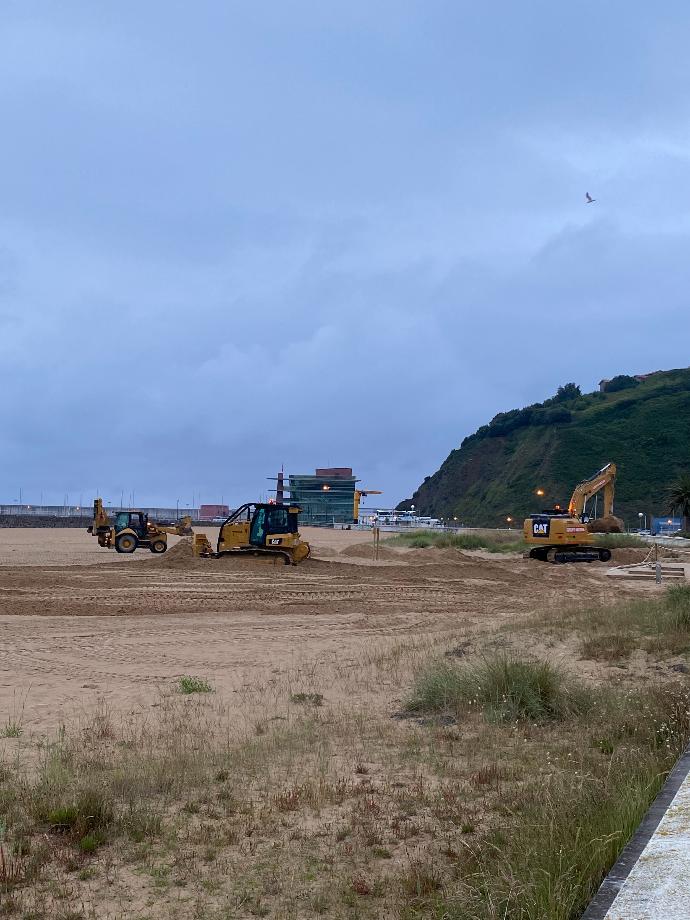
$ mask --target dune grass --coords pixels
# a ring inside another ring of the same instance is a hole
[[[598,546],[599,545],[610,549],[621,548],[650,548],[650,544],[647,543],[638,536],[634,534],[616,533],[608,534],[592,534]]]
[[[516,721],[525,719],[537,722],[553,719],[561,719],[569,715],[586,711],[591,705],[591,694],[583,687],[568,679],[561,669],[546,661],[526,659],[504,654],[493,654],[473,663],[459,665],[443,660],[431,662],[417,674],[411,694],[406,703],[406,709],[411,712],[438,713],[462,707],[480,707],[490,721]]]
[[[385,541],[393,545],[405,546],[413,548],[427,548],[432,547],[471,550],[481,549],[494,553],[522,552],[526,546],[519,532],[497,532],[450,533],[442,531],[424,530],[416,530],[409,533],[402,533]]]

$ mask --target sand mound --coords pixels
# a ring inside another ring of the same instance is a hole
[[[342,550],[338,555],[355,558],[374,560],[374,548],[373,543],[367,543],[355,544]],[[384,546],[379,546],[378,560],[403,562],[405,554]]]
[[[646,559],[649,554],[649,548],[618,548],[612,550],[612,563],[616,565],[627,565],[641,563]]]
[[[161,568],[170,569],[175,569],[191,567],[197,560],[193,553],[192,542],[192,537],[184,537],[178,541],[175,545],[168,549],[164,555],[159,560],[159,564]]]
[[[410,548],[404,547],[396,549],[381,545],[379,548],[378,561],[394,562],[400,565],[421,564],[435,564],[449,562],[457,564],[470,562],[477,563],[477,559],[468,555],[460,549],[449,547],[440,548],[436,547],[418,548]],[[367,542],[353,545],[342,550],[339,556],[359,559],[374,560],[374,545]]]

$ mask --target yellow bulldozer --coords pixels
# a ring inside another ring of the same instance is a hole
[[[530,546],[529,557],[541,561],[558,563],[577,562],[608,561],[612,558],[610,548],[596,546],[594,534],[605,532],[621,532],[623,523],[613,515],[613,503],[617,470],[615,463],[608,463],[591,477],[580,482],[575,488],[566,512],[557,505],[552,509],[531,515],[524,521],[523,532],[525,542]],[[603,516],[591,521],[586,512],[587,501],[604,489]]]
[[[194,538],[193,548],[196,556],[218,558],[225,555],[247,555],[272,557],[277,561],[295,565],[310,556],[310,545],[301,539],[298,529],[298,517],[300,510],[299,506],[270,503],[246,503],[234,511],[221,525],[215,551],[205,534],[197,533]]]
[[[87,528],[87,532],[97,537],[99,545],[105,548],[114,548],[119,553],[132,553],[138,548],[148,548],[152,553],[159,554],[166,552],[168,534],[183,536],[192,534],[191,517],[186,516],[179,521],[168,525],[155,524],[150,521],[147,513],[139,510],[119,510],[112,521],[103,506],[102,499],[98,498],[94,500],[93,523]]]

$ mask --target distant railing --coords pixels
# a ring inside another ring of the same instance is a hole
[[[72,518],[79,518],[90,519],[93,515],[93,505],[65,505],[57,506],[33,505],[13,503],[14,504],[0,504],[0,516],[18,516]],[[174,521],[185,516],[191,516],[194,520],[198,519],[199,509],[181,508],[165,508],[146,507],[137,509],[147,513],[152,520],[163,521]],[[106,511],[111,516],[120,510],[118,506],[106,505]]]

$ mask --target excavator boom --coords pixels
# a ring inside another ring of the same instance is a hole
[[[604,489],[604,507],[602,517],[610,517],[613,513],[613,504],[617,469],[615,463],[608,463],[593,476],[579,483],[575,488],[569,503],[568,512],[574,517],[580,519],[584,513],[587,501],[602,489]]]

